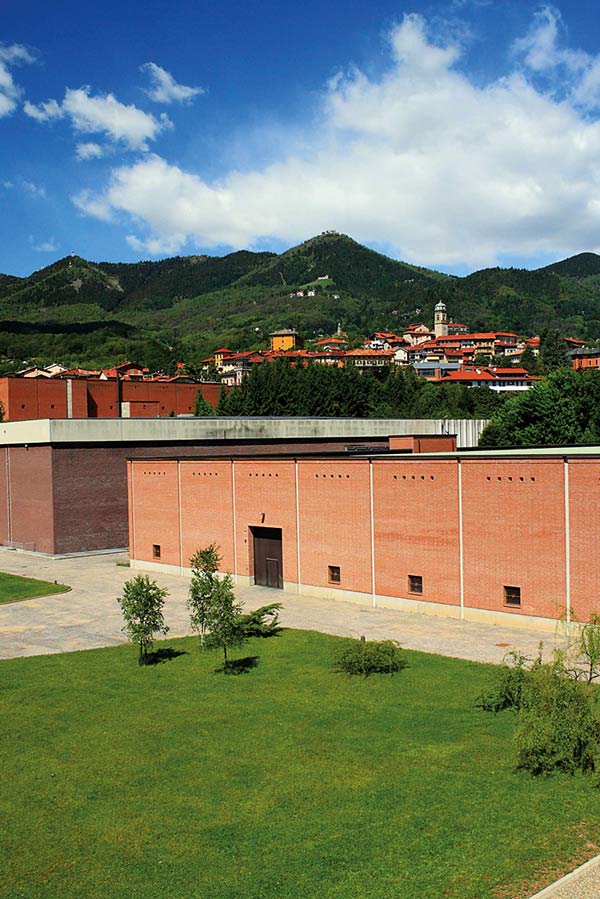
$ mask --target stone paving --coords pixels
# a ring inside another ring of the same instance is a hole
[[[0,571],[67,584],[73,588],[68,593],[0,605],[0,659],[110,646],[125,642],[119,606],[116,601],[125,581],[134,575],[130,569],[116,563],[127,561],[127,555],[120,553],[59,559],[0,549]],[[487,625],[410,612],[364,607],[354,603],[322,599],[259,587],[246,587],[235,590],[249,610],[274,601],[283,602],[282,624],[289,627],[316,630],[332,634],[396,639],[406,648],[484,662],[500,662],[507,651],[515,649],[532,656],[536,654],[539,642],[543,641],[545,654],[562,641],[562,635],[503,625]],[[160,573],[151,575],[170,592],[165,605],[165,619],[170,628],[170,637],[189,634],[188,614],[185,605],[188,587],[186,578]]]
[[[535,895],[530,899],[600,899],[600,857],[596,857]]]
[[[110,646],[126,642],[121,630],[122,620],[116,598],[133,573],[126,565],[128,555],[119,553],[58,559],[0,549],[0,571],[67,584],[73,588],[68,593],[0,605],[0,659],[56,653]],[[499,663],[508,650],[515,649],[532,656],[537,653],[539,642],[543,640],[545,656],[565,639],[558,628],[555,634],[504,625],[487,625],[397,610],[365,608],[354,603],[321,599],[257,587],[236,589],[238,597],[251,609],[277,600],[283,602],[282,623],[287,627],[310,629],[332,634],[396,639],[406,648],[481,662]],[[151,575],[170,592],[165,605],[165,619],[171,629],[170,636],[182,636],[189,633],[188,617],[185,605],[189,581],[177,576],[160,573]],[[591,866],[542,892],[543,899],[600,899],[600,865]]]

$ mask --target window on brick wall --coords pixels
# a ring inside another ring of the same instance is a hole
[[[153,559],[160,559],[161,557],[161,545],[155,544],[153,544],[152,551],[152,555]]]
[[[408,589],[410,593],[422,594],[423,590],[423,580],[422,576],[409,574],[408,577]]]
[[[504,585],[504,601],[505,605],[515,607],[521,607],[521,588],[517,586],[512,586]]]
[[[341,574],[339,566],[329,565],[328,568],[328,577],[329,583],[338,584],[341,582]]]

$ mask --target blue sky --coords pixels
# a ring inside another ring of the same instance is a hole
[[[241,248],[281,250],[326,229],[336,229],[400,259],[459,273],[494,264],[534,266],[584,250],[600,251],[600,27],[592,5],[573,2],[552,6],[508,0],[452,0],[446,3],[362,2],[195,2],[106,0],[101,8],[63,0],[50,5],[30,0],[3,0],[0,44],[0,272],[24,276],[73,251],[91,260],[129,261],[205,252],[218,254]]]

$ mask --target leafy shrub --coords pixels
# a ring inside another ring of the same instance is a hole
[[[340,644],[335,657],[335,670],[352,675],[360,675],[366,678],[373,673],[388,673],[392,675],[408,666],[407,661],[398,642],[393,640],[375,641],[366,641],[362,639],[347,638]]]
[[[272,603],[261,607],[249,613],[240,616],[239,622],[246,637],[269,637],[278,635],[282,629],[279,622],[278,612],[282,609],[282,603]]]
[[[571,649],[571,659],[566,661],[566,665],[571,668],[574,676],[589,683],[600,677],[600,614],[592,613],[589,621],[581,626],[575,640],[574,645]]]
[[[521,706],[523,685],[529,670],[531,660],[516,650],[506,654],[497,682],[494,686],[480,695],[476,701],[476,706],[495,713],[507,709],[519,710]],[[542,660],[540,655],[535,664]]]
[[[591,688],[568,675],[559,661],[552,664],[539,664],[529,672],[522,685],[521,705],[515,735],[515,745],[517,757],[517,767],[535,775],[548,774],[557,771],[572,773],[594,769],[600,746],[600,723],[593,713]]]

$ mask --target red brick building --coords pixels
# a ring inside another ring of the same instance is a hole
[[[133,460],[128,463],[130,551],[133,567],[186,572],[190,556],[199,547],[215,542],[221,547],[224,571],[232,572],[240,583],[254,583],[358,602],[491,621],[510,616],[516,623],[554,626],[560,618],[584,620],[600,608],[600,519],[590,512],[600,504],[600,448],[583,447],[570,449],[369,455],[353,458],[341,454],[318,457],[225,459],[221,458]]]
[[[388,450],[390,436],[425,432],[423,446],[436,435],[444,435],[448,427],[458,432],[464,445],[475,445],[485,421],[415,421],[289,418],[206,418],[47,420],[0,423],[0,545],[50,554],[89,552],[128,547],[126,459],[162,456],[180,457],[205,455],[225,457],[277,453],[303,454],[321,451]]]
[[[198,391],[215,409],[218,402],[221,384],[214,382],[192,383],[175,378],[170,380],[131,380],[116,378],[103,380],[90,378],[52,378],[0,377],[0,397],[6,421],[19,421],[41,419],[74,418],[163,417],[171,415],[193,414]]]

